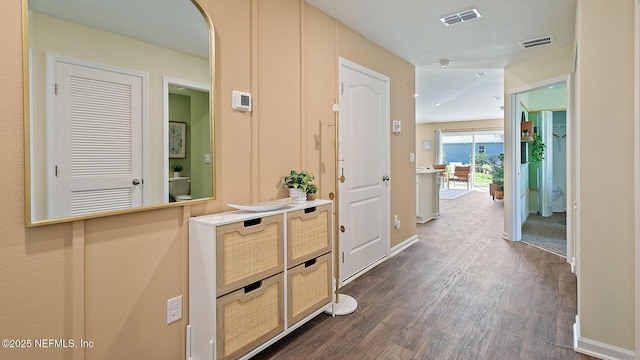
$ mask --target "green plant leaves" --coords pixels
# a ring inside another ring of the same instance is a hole
[[[289,188],[293,188],[302,190],[305,192],[309,192],[310,185],[311,181],[316,178],[310,173],[303,171],[298,172],[294,170],[291,170],[288,176],[283,177],[284,185]],[[314,185],[316,189],[317,192],[317,186]]]

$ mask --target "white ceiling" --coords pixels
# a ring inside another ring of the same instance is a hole
[[[502,69],[512,64],[573,43],[574,33],[576,0],[397,0],[306,0],[306,2],[335,18],[354,30],[410,63],[416,66],[416,119],[417,123],[503,118],[503,99],[496,101],[494,97],[504,95]],[[440,18],[474,8],[478,9],[482,17],[446,27],[441,23]],[[554,37],[554,43],[524,50],[518,42],[550,35]],[[440,68],[440,59],[450,59],[449,68]],[[487,72],[487,76],[477,77],[476,73]]]

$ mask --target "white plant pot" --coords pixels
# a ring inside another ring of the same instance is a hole
[[[289,188],[289,194],[292,199],[297,198],[294,200],[292,200],[292,202],[298,204],[302,204],[306,202],[306,193],[302,190],[294,188]]]
[[[181,172],[174,172],[174,178],[182,177],[181,176]]]

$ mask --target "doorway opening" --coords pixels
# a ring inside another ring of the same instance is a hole
[[[528,166],[529,177],[522,182],[528,181],[529,195],[529,205],[522,228],[522,241],[566,258],[566,217],[567,205],[566,186],[567,180],[566,157],[566,109],[556,111],[537,111],[528,113],[528,120],[534,123],[534,133],[547,133],[539,136],[540,140],[544,138],[545,150],[544,160],[539,163],[532,161],[525,162],[525,166]],[[523,158],[534,160],[532,142],[523,142]],[[544,166],[551,170],[545,185],[542,173]]]
[[[486,131],[454,132],[442,132],[442,148],[440,152],[440,158],[437,160],[438,164],[444,164],[448,165],[447,170],[449,178],[454,174],[456,166],[471,166],[472,174],[470,181],[469,188],[488,191],[489,186],[492,182],[493,178],[493,170],[490,164],[492,159],[499,156],[504,153],[504,130],[490,130]],[[448,184],[449,188],[457,186],[455,181]]]
[[[530,216],[551,218],[553,214],[560,215],[555,225],[564,227],[563,232],[566,242],[564,246],[567,262],[574,264],[574,232],[573,228],[575,213],[568,204],[573,204],[573,176],[576,172],[573,157],[574,152],[572,138],[574,130],[571,99],[572,77],[568,75],[541,82],[509,92],[510,104],[510,113],[505,125],[508,136],[507,141],[507,150],[509,154],[507,162],[506,181],[510,185],[508,189],[509,198],[506,211],[509,225],[504,238],[515,241],[545,238],[542,234],[529,234],[528,228],[523,228]],[[524,133],[533,122],[531,133]],[[541,223],[532,227],[541,230]]]
[[[212,182],[211,176],[212,154],[211,122],[209,120],[211,115],[210,94],[209,85],[164,77],[163,82],[163,169],[162,194],[166,203],[176,201],[177,196],[186,199],[197,199],[211,196]],[[175,186],[174,194],[170,195],[170,178],[175,181],[184,177],[189,186]],[[179,145],[175,143],[175,137],[180,137]],[[179,165],[179,172],[173,169],[175,165]],[[177,136],[176,131],[185,133]]]

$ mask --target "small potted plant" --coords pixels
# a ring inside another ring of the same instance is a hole
[[[311,184],[311,182],[308,186],[306,196],[307,200],[315,200],[317,196],[318,186],[315,184]]]
[[[310,183],[315,177],[311,174],[305,171],[298,172],[294,170],[291,170],[289,175],[283,177],[283,182],[285,186],[289,189],[290,197],[297,198],[297,202],[302,202],[306,200],[306,196],[308,188]]]
[[[181,171],[183,170],[183,166],[180,164],[175,163],[170,166],[172,170],[174,173],[174,178],[180,177],[181,175]]]

